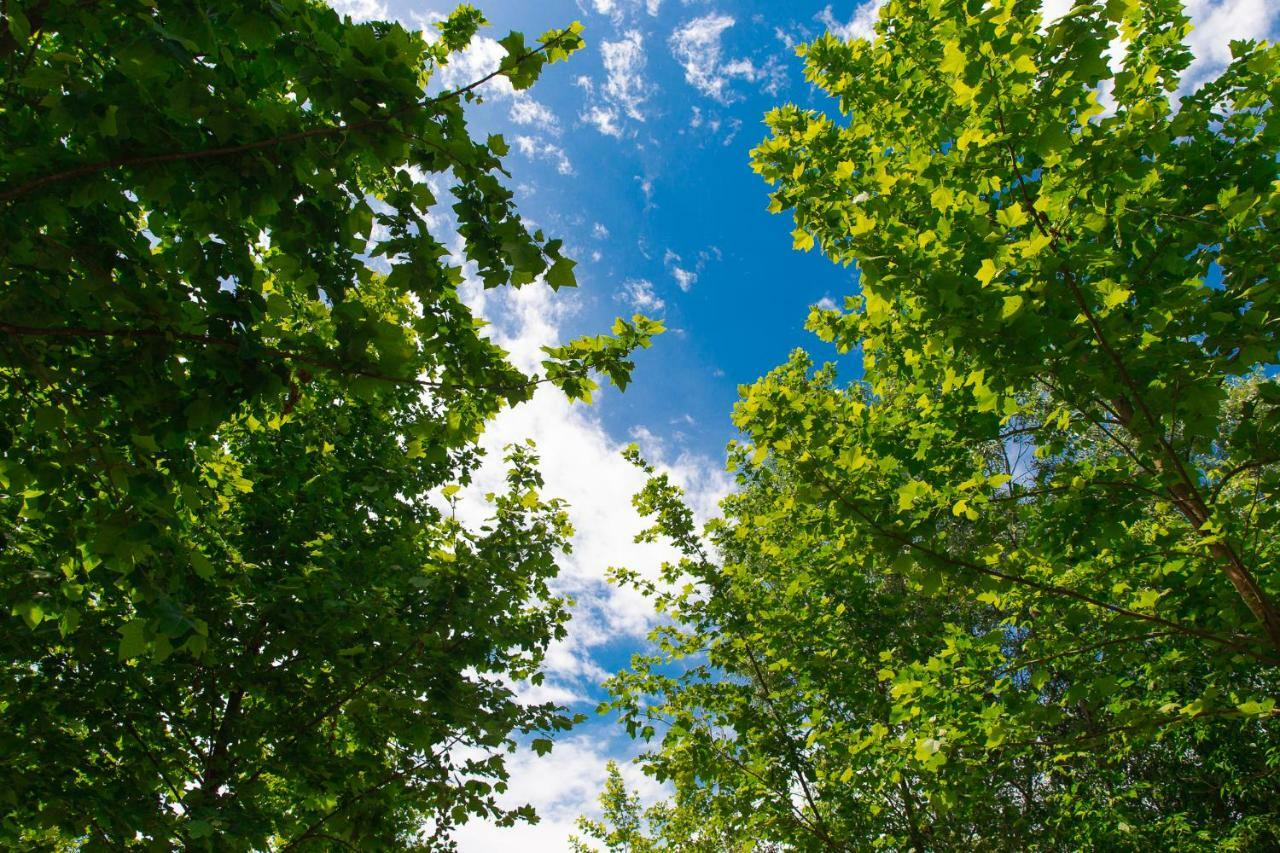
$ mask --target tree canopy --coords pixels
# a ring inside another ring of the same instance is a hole
[[[644,317],[617,321],[612,334],[550,347],[539,376],[516,370],[458,294],[467,267],[487,287],[576,283],[560,241],[524,227],[504,178],[502,137],[472,138],[464,108],[498,74],[520,90],[583,45],[577,23],[529,43],[517,32],[501,40],[507,55],[494,73],[453,91],[434,85],[435,73],[471,41],[484,17],[466,5],[424,35],[390,22],[353,23],[315,0],[198,4],[161,0],[90,4],[69,0],[6,3],[0,43],[0,281],[0,602],[3,606],[0,718],[0,843],[10,847],[286,849],[303,846],[449,848],[449,828],[475,814],[509,822],[532,814],[496,806],[514,734],[535,733],[534,749],[571,722],[564,708],[520,702],[512,685],[539,677],[543,651],[564,630],[565,604],[547,590],[570,531],[560,504],[542,497],[533,451],[512,449],[507,491],[490,496],[491,520],[474,531],[455,522],[448,503],[476,466],[484,422],[548,382],[575,399],[589,399],[597,373],[625,387],[632,353],[662,328]]]
[[[793,210],[795,246],[859,268],[860,291],[839,310],[814,309],[809,328],[862,360],[863,375],[851,384],[802,353],[745,390],[734,417],[745,438],[730,454],[740,487],[702,536],[668,479],[656,475],[637,503],[684,553],[657,584],[623,571],[671,620],[652,635],[653,650],[611,680],[611,707],[648,747],[641,764],[676,788],[673,800],[646,812],[614,782],[605,793],[606,820],[582,828],[609,849],[1197,849],[1266,849],[1280,842],[1280,642],[1277,507],[1280,388],[1276,381],[1280,123],[1271,122],[1280,85],[1280,47],[1236,41],[1227,70],[1192,91],[1179,88],[1190,59],[1181,4],[1159,0],[1078,4],[1071,14],[1045,24],[1035,0],[888,2],[871,41],[823,37],[801,48],[808,79],[835,100],[822,110],[783,106],[767,116],[772,135],[754,151],[753,167],[772,185],[771,210]]]

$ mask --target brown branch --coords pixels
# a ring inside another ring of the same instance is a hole
[[[883,538],[943,563],[1059,597],[1068,598],[1108,612],[1160,625],[1178,633],[1196,637],[1217,644],[1271,665],[1280,665],[1279,661],[1257,652],[1241,643],[1192,626],[1184,625],[1156,615],[1146,614],[1104,601],[1074,590],[1004,572],[935,550],[913,540],[907,535],[881,526],[855,503],[847,499],[821,472],[814,469],[814,475],[834,498],[868,526],[875,533]]]
[[[764,702],[779,731],[779,735],[783,738],[796,766],[795,772],[800,784],[803,796],[813,813],[814,831],[822,842],[830,847],[833,843],[830,834],[814,796],[810,788],[804,763],[791,737],[788,725],[781,717],[770,695],[770,689],[761,666],[748,646],[743,647],[756,680],[760,687]]]
[[[565,29],[554,37],[521,55],[509,64],[504,63],[498,69],[467,85],[438,95],[421,102],[415,101],[384,116],[374,117],[352,124],[319,127],[246,143],[199,150],[184,150],[157,154],[107,159],[39,177],[0,193],[0,201],[9,202],[29,193],[53,184],[113,169],[225,157],[273,148],[303,140],[350,134],[387,124],[395,119],[416,109],[424,109],[468,94],[491,80],[516,68],[534,56],[556,46],[570,33]]]
[[[1237,465],[1224,474],[1220,480],[1213,488],[1209,499],[1211,503],[1215,503],[1224,487],[1236,476],[1242,473],[1276,463],[1280,460],[1275,458],[1264,458],[1252,460]]]
[[[122,721],[126,730],[138,744],[174,798],[174,805],[182,802],[183,798],[174,784],[169,778],[165,770],[131,722],[126,718],[121,717]]]
[[[1114,367],[1131,400],[1130,408],[1136,406],[1147,426],[1149,437],[1158,445],[1164,458],[1163,464],[1157,459],[1157,468],[1171,467],[1179,482],[1168,484],[1166,488],[1175,505],[1202,538],[1208,538],[1213,534],[1204,528],[1212,516],[1181,456],[1176,451],[1119,352],[1115,349],[1090,305],[1073,271],[1061,263],[1058,271],[1089,326],[1095,340]],[[1280,651],[1280,613],[1229,542],[1224,537],[1209,543],[1208,548],[1220,561],[1229,580],[1262,627],[1272,645]],[[1043,236],[1049,239],[1053,251],[1062,256],[1061,237],[1056,229],[1049,228],[1047,215],[1035,210],[1006,124],[1001,100],[997,100],[997,119],[1027,213]],[[1141,441],[1144,435],[1133,427],[1133,412],[1118,412],[1122,427]]]
[[[58,339],[80,338],[97,339],[156,339],[185,342],[231,350],[241,350],[247,341],[158,329],[129,329],[111,330],[82,327],[28,327],[0,321],[0,333],[16,337],[44,337]],[[428,389],[457,388],[462,386],[447,382],[400,377],[346,365],[325,358],[263,345],[255,344],[259,352],[272,358],[304,364],[340,374],[370,379],[400,385],[410,385]],[[526,385],[475,386],[469,390],[512,391],[526,390],[548,380],[541,378],[528,381]]]
[[[1067,650],[1041,658],[1015,662],[1015,666],[1020,669],[1050,662],[1062,658],[1096,651],[1116,645],[1175,635],[1170,631],[1158,631],[1143,634],[1126,636]]]

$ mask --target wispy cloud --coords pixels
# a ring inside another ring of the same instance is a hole
[[[832,34],[843,40],[864,39],[874,39],[875,34],[874,27],[885,0],[869,0],[856,8],[851,18],[843,22],[837,19],[830,5],[826,6],[815,18],[820,23]]]
[[[721,251],[715,246],[699,252],[693,265],[685,264],[682,257],[670,248],[664,252],[663,263],[683,292],[689,292],[711,260],[721,260]]]
[[[724,33],[737,23],[732,16],[719,13],[712,13],[690,21],[672,33],[668,41],[673,55],[682,67],[686,81],[702,94],[726,105],[742,97],[732,89],[732,81],[737,80],[760,84],[763,91],[776,94],[785,83],[785,70],[773,56],[761,64],[747,57],[726,57],[722,42]]]
[[[623,287],[617,298],[638,311],[661,311],[665,306],[665,301],[657,295],[651,282],[645,279],[631,279],[624,282]]]
[[[555,135],[559,135],[561,131],[559,120],[550,108],[528,96],[516,99],[511,106],[509,117],[513,123],[523,126],[531,126],[541,131]]]
[[[570,175],[574,173],[572,164],[563,148],[540,137],[533,137],[525,135],[515,136],[514,142],[520,153],[532,160],[542,159],[554,163],[558,172],[563,175]]]
[[[638,30],[632,29],[623,34],[619,40],[601,42],[601,52],[605,73],[604,83],[598,87],[589,77],[579,77],[577,84],[587,92],[588,101],[581,118],[606,135],[619,137],[623,135],[622,122],[623,117],[642,123],[646,118],[644,107],[653,90],[653,86],[644,75],[646,61],[643,34]]]
[[[643,11],[653,18],[659,14],[663,0],[590,0],[584,4],[584,0],[578,0],[579,8],[609,17],[615,24],[619,24]]]

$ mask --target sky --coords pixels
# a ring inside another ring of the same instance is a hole
[[[656,618],[643,598],[604,582],[609,566],[626,566],[652,575],[670,550],[632,541],[644,524],[629,502],[644,480],[619,454],[632,441],[685,488],[699,518],[709,518],[732,484],[724,469],[724,447],[734,434],[729,415],[739,390],[804,346],[820,360],[837,359],[833,351],[802,330],[809,306],[856,293],[856,273],[792,249],[790,217],[767,214],[767,186],[749,169],[749,151],[765,138],[764,113],[786,102],[826,109],[830,105],[806,84],[793,46],[829,29],[846,38],[871,35],[879,2],[798,0],[473,0],[491,22],[470,49],[443,70],[439,86],[462,86],[493,70],[504,53],[496,40],[517,29],[529,38],[580,19],[588,46],[566,62],[549,66],[532,90],[515,93],[502,77],[484,87],[485,103],[468,112],[474,134],[502,133],[512,148],[506,162],[524,219],[563,241],[578,263],[579,288],[554,293],[542,285],[486,291],[469,281],[463,294],[519,366],[535,371],[544,346],[607,330],[614,317],[639,312],[663,319],[669,331],[638,357],[634,383],[624,394],[607,388],[590,407],[568,404],[551,388],[494,421],[482,441],[492,460],[460,498],[477,523],[485,494],[501,480],[501,447],[530,437],[537,442],[548,495],[568,500],[576,534],[556,588],[577,600],[568,638],[551,649],[544,686],[522,689],[531,700],[561,702],[592,719],[559,739],[552,753],[540,759],[524,748],[511,757],[510,805],[532,803],[543,817],[539,825],[505,829],[473,822],[456,836],[462,853],[563,851],[577,815],[594,813],[607,759],[627,762],[637,751],[611,719],[594,716],[602,680],[639,650]],[[1280,4],[1270,0],[1190,0],[1186,6],[1196,28],[1189,39],[1197,58],[1187,77],[1192,86],[1225,65],[1231,38],[1274,38],[1280,31]],[[339,10],[359,19],[396,18],[414,28],[428,27],[453,7],[451,0],[330,0]],[[647,801],[662,796],[661,788],[624,762],[623,774]],[[1045,0],[1049,17],[1068,13],[1073,0]]]

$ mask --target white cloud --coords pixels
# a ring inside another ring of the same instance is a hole
[[[1074,7],[1076,0],[1043,0],[1041,13],[1043,22],[1051,22],[1062,17]]]
[[[485,77],[498,69],[507,52],[497,40],[487,37],[476,37],[465,50],[452,54],[448,63],[438,70],[436,77],[445,90],[461,88]],[[499,98],[514,98],[517,93],[506,76],[499,75],[483,84],[476,90],[487,96]]]
[[[623,135],[621,120],[625,117],[642,123],[645,119],[644,106],[654,88],[644,75],[646,60],[643,37],[639,30],[626,31],[618,41],[602,41],[601,52],[606,75],[603,85],[597,87],[589,77],[580,76],[575,83],[586,91],[588,102],[581,116],[582,120],[594,126],[603,134],[619,138]]]
[[[540,159],[554,162],[559,173],[563,175],[570,175],[574,172],[572,164],[563,148],[540,137],[532,137],[525,135],[515,136],[514,142],[520,153],[530,159]]]
[[[621,639],[636,642],[658,621],[649,600],[629,589],[616,588],[605,581],[607,567],[624,566],[656,579],[661,562],[677,557],[670,545],[634,542],[634,535],[648,525],[631,505],[631,497],[644,485],[645,475],[620,457],[625,442],[615,440],[602,425],[597,408],[568,403],[558,391],[544,387],[527,403],[501,413],[481,437],[486,459],[471,484],[458,494],[458,515],[465,525],[477,525],[485,515],[483,493],[500,489],[503,473],[502,448],[533,438],[546,484],[541,494],[566,500],[574,530],[572,552],[561,560],[561,572],[552,585],[557,593],[574,597],[573,616],[566,639],[551,646],[544,667],[548,678],[541,688],[520,687],[522,699],[578,702],[598,694],[597,686],[608,674],[595,659],[596,650]],[[608,759],[619,760],[625,780],[650,803],[667,793],[626,760],[637,748],[608,721],[599,721],[556,743],[552,754],[541,758],[524,748],[508,758],[510,789],[500,799],[508,808],[531,803],[540,816],[539,824],[501,828],[482,822],[468,824],[455,833],[459,849],[465,853],[518,850],[522,853],[557,853],[566,849],[577,815],[595,815]],[[563,340],[563,326],[577,314],[579,296],[535,284],[516,290],[487,290],[470,276],[459,291],[472,309],[492,322],[487,331],[521,369],[535,371],[544,356],[540,348]],[[708,458],[674,451],[656,440],[645,444],[651,460],[685,490],[699,521],[709,518],[731,486],[722,466]],[[603,393],[595,406],[609,405],[612,393]]]
[[[567,839],[574,831],[574,822],[579,814],[599,814],[596,799],[604,786],[607,759],[617,756],[603,739],[579,736],[557,743],[549,755],[539,757],[528,751],[521,752],[508,761],[512,776],[509,791],[502,798],[504,805],[510,807],[531,803],[542,818],[537,825],[522,824],[506,829],[484,824],[468,824],[454,835],[462,853],[496,853],[500,851],[518,851],[522,853],[560,853],[567,849]],[[639,794],[643,803],[653,803],[670,793],[633,764],[620,762],[620,770],[629,789]]]
[[[620,139],[623,132],[619,120],[619,116],[616,110],[592,104],[581,116],[582,120],[595,127],[602,134]]]
[[[838,305],[829,295],[825,295],[816,303],[816,307],[825,311],[831,311],[838,310]]]
[[[645,200],[645,212],[657,206],[654,202],[654,188],[652,179],[637,176],[635,179],[640,185],[641,190]]]
[[[614,24],[618,24],[638,13],[641,8],[651,17],[656,17],[660,11],[662,0],[590,0],[589,9],[595,13],[608,16]],[[582,0],[579,0],[579,8],[583,6]]]
[[[1280,34],[1280,5],[1271,0],[1186,0],[1185,9],[1193,28],[1187,40],[1195,59],[1183,75],[1182,94],[1189,92],[1221,71],[1231,61],[1230,42],[1237,39],[1256,40],[1273,39]],[[1068,13],[1075,4],[1075,0],[1045,0],[1042,14],[1046,23],[1059,19]],[[1121,68],[1125,46],[1124,40],[1116,39],[1110,46],[1112,68]]]
[[[874,39],[875,33],[874,28],[879,16],[880,9],[886,0],[869,0],[857,7],[849,20],[842,23],[835,16],[830,5],[824,8],[815,18],[831,33],[842,40],[865,39]]]
[[[672,33],[669,43],[673,55],[683,68],[686,81],[704,95],[725,104],[730,103],[738,98],[731,88],[731,82],[736,79],[762,84],[763,91],[776,94],[785,82],[785,69],[772,57],[761,65],[746,57],[725,58],[722,42],[724,32],[735,25],[734,17],[718,13],[712,13],[692,20]]]
[[[714,246],[699,252],[695,264],[691,267],[683,265],[681,256],[669,248],[664,252],[663,263],[683,292],[689,292],[701,273],[711,260],[721,260],[721,251]]]
[[[528,96],[523,96],[516,99],[512,104],[509,115],[510,120],[516,124],[524,126],[531,126],[548,133],[558,136],[561,130],[557,116],[545,105]]]
[[[621,108],[629,117],[642,122],[644,117],[640,107],[648,97],[650,88],[642,73],[646,62],[642,34],[635,29],[627,32],[621,40],[613,42],[602,42],[601,49],[607,77],[603,90],[606,97]]]
[[[670,41],[673,54],[684,68],[686,81],[704,94],[722,101],[726,99],[725,90],[728,82],[721,72],[721,36],[724,31],[735,24],[735,20],[730,16],[712,14],[694,20],[672,34]]]
[[[599,682],[606,674],[592,659],[593,648],[628,636],[638,640],[657,618],[647,600],[630,589],[615,588],[604,580],[609,566],[626,566],[655,579],[662,561],[675,558],[668,545],[633,542],[634,536],[647,525],[631,505],[631,498],[644,485],[645,475],[620,457],[625,442],[615,441],[606,430],[595,408],[567,402],[557,390],[543,387],[526,403],[502,413],[489,425],[481,440],[488,457],[472,483],[459,494],[459,517],[467,524],[478,522],[484,517],[484,493],[499,490],[503,474],[502,447],[532,438],[537,445],[546,496],[566,499],[575,532],[572,552],[563,561],[555,589],[577,600],[567,639],[552,646],[547,661],[548,685],[576,693]],[[486,329],[520,369],[536,372],[544,355],[541,348],[561,342],[563,326],[577,311],[576,294],[555,293],[541,283],[514,290],[485,290],[479,282],[469,278],[460,290],[463,299],[492,324]],[[665,452],[650,459],[686,490],[693,510],[704,521],[716,513],[719,499],[729,492],[731,481],[721,465],[707,457],[680,452]],[[649,282],[637,281],[636,293],[659,302]],[[608,405],[612,392],[599,393],[597,406]]]
[[[346,15],[357,21],[378,20],[386,20],[389,12],[387,5],[379,0],[330,0],[330,4],[339,14]]]
[[[603,223],[595,222],[592,228],[592,236],[598,239],[607,239],[610,233],[607,227]]]
[[[1194,28],[1187,40],[1196,58],[1185,73],[1183,89],[1191,90],[1223,69],[1231,61],[1230,42],[1237,39],[1261,40],[1275,38],[1280,32],[1280,5],[1272,0],[1187,0],[1185,8]]]
[[[630,305],[638,311],[661,311],[665,306],[665,302],[655,293],[652,283],[644,279],[631,279],[624,282],[622,291],[618,294],[618,298]]]
[[[448,63],[439,69],[435,79],[443,90],[452,90],[464,87],[489,75],[499,67],[507,52],[496,40],[488,37],[476,37],[466,49],[452,55]],[[475,90],[494,101],[511,101],[508,117],[513,124],[523,127],[531,127],[544,133],[559,135],[561,131],[559,120],[552,110],[526,92],[515,90],[506,76],[498,75]],[[538,145],[536,152],[521,148],[526,155],[555,159],[562,174],[572,174],[572,169],[562,149],[547,143]],[[425,18],[418,22],[424,29],[424,34],[430,34],[429,23]]]

